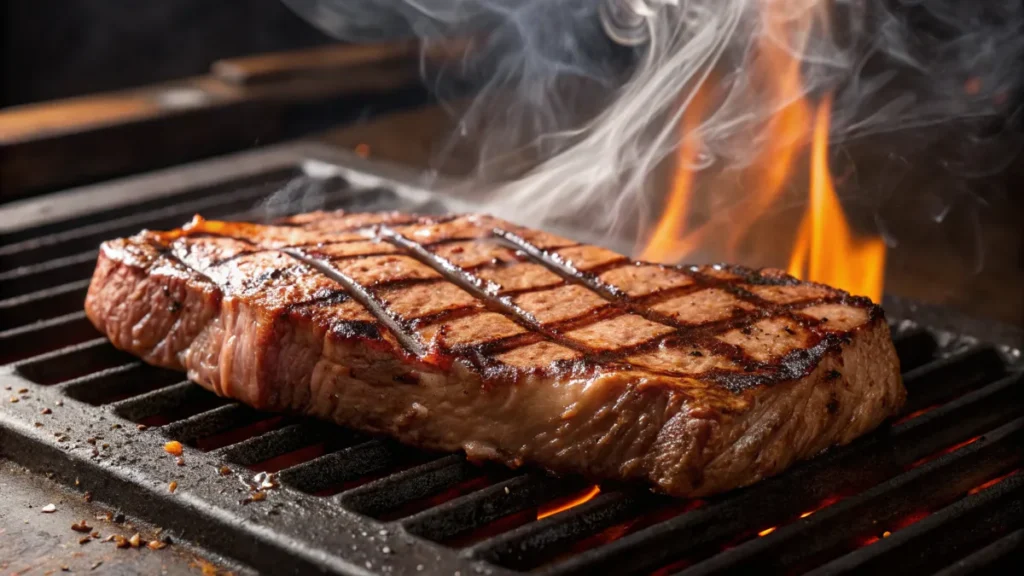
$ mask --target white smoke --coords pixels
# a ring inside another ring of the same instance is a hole
[[[429,71],[429,83],[446,101],[472,92],[473,96],[454,139],[473,139],[480,154],[476,178],[462,191],[479,197],[487,189],[492,212],[532,225],[583,219],[590,230],[610,233],[634,224],[661,199],[649,176],[680,144],[679,123],[701,84],[714,84],[713,98],[692,134],[703,146],[693,169],[735,170],[747,164],[765,144],[764,123],[789,102],[765,93],[764,67],[756,65],[767,43],[800,59],[800,90],[788,98],[833,96],[832,142],[840,142],[903,129],[993,115],[1015,102],[1022,77],[1020,64],[1024,49],[1024,5],[1015,0],[960,2],[953,0],[681,0],[660,9],[650,23],[650,43],[632,50],[612,45],[597,21],[598,0],[284,0],[338,37],[358,41],[407,34],[418,34],[428,47],[443,37],[469,34],[472,40],[463,58],[442,69]],[[810,27],[790,25],[810,18]],[[470,86],[471,92],[451,90]]]

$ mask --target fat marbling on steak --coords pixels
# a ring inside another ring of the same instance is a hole
[[[897,357],[881,309],[867,300],[820,284],[804,283],[773,269],[757,271],[733,266],[673,267],[632,261],[616,253],[482,215],[425,218],[396,214],[317,212],[267,225],[196,220],[174,232],[144,232],[103,244],[86,302],[88,318],[118,346],[155,365],[184,371],[203,387],[261,409],[306,413],[425,448],[464,451],[473,459],[537,465],[559,473],[579,473],[592,478],[641,481],[676,496],[704,495],[750,484],[831,446],[850,442],[898,411],[905,399]]]

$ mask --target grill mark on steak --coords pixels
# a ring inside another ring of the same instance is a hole
[[[582,271],[556,253],[541,249],[520,236],[496,227],[492,233],[508,245],[523,252],[533,261],[546,267],[570,282],[582,285],[611,303],[622,311],[639,315],[649,320],[681,330],[692,329],[692,325],[679,322],[670,316],[653,310],[648,306],[640,304],[624,291],[601,280],[600,274],[606,271],[624,265],[635,265],[627,259],[612,262],[589,271]],[[705,287],[695,282],[695,291]]]
[[[568,339],[544,326],[533,315],[519,307],[507,296],[499,296],[500,287],[494,283],[484,280],[457,266],[446,259],[429,251],[422,245],[412,241],[401,234],[385,226],[381,226],[378,230],[380,237],[403,249],[408,254],[435,270],[445,278],[475,296],[489,308],[502,313],[528,330],[542,334],[548,339],[561,345],[587,354],[593,352],[590,348]]]
[[[600,363],[621,362],[629,356],[651,350],[673,339],[690,342],[703,346],[741,366],[742,372],[718,370],[702,373],[733,393],[739,393],[754,386],[770,384],[806,375],[828,351],[839,347],[841,339],[817,329],[821,322],[792,312],[793,308],[823,303],[833,303],[870,307],[872,320],[879,311],[869,300],[842,293],[834,297],[813,298],[781,304],[766,300],[726,279],[699,273],[699,267],[671,266],[693,279],[695,284],[669,291],[659,292],[637,299],[600,279],[599,274],[622,265],[622,261],[612,262],[592,271],[581,271],[556,253],[539,248],[517,234],[495,227],[492,232],[496,237],[567,280],[582,285],[624,309],[658,323],[677,328],[673,332],[636,346],[590,356],[586,360]],[[730,330],[753,325],[762,320],[785,317],[811,335],[807,346],[770,361],[758,361],[742,348],[723,342],[715,337]],[[651,304],[710,288],[724,289],[742,302],[754,305],[754,309],[736,317],[718,322],[689,325],[650,309]],[[718,265],[723,271],[734,274],[751,284],[783,286],[796,286],[800,281],[788,276],[765,276],[740,266]],[[692,376],[684,372],[657,370],[659,374],[675,377]],[[626,266],[639,264],[630,262]]]
[[[395,318],[371,292],[350,277],[333,267],[329,261],[319,260],[307,255],[298,248],[284,248],[279,251],[289,256],[332,279],[345,287],[351,296],[373,314],[375,318],[388,328],[393,334],[400,344],[408,353],[421,358],[426,355],[426,351],[416,335],[406,330],[399,319]]]
[[[650,310],[622,291],[601,281],[598,274],[621,265],[628,259],[613,261],[586,272],[578,270],[556,254],[541,249],[516,234],[497,228],[491,230],[495,236],[571,282],[578,282],[605,298],[622,312],[632,312],[658,323],[674,327],[675,331],[632,346],[621,347],[613,351],[598,351],[561,337],[564,331],[585,327],[608,318],[608,308],[546,327],[512,302],[496,295],[498,288],[426,249],[440,243],[418,244],[382,225],[377,227],[380,236],[406,250],[417,259],[438,271],[442,276],[477,296],[486,304],[498,303],[498,310],[508,315],[525,327],[563,345],[584,353],[580,359],[563,365],[566,370],[578,371],[582,367],[599,363],[615,363],[626,369],[638,368],[622,361],[630,356],[657,348],[671,338],[698,343],[742,366],[742,372],[715,370],[702,373],[735,394],[755,386],[773,383],[797,377],[812,369],[826,352],[839,343],[815,330],[815,321],[788,313],[790,308],[836,299],[821,298],[782,305],[765,300],[729,281],[688,271],[696,283],[686,291],[697,291],[715,287],[725,288],[743,302],[757,304],[756,308],[741,317],[718,322],[687,325]],[[807,348],[794,351],[772,361],[757,361],[741,348],[714,338],[732,329],[748,326],[761,320],[784,316],[807,330],[813,336]],[[485,373],[495,373],[494,363],[481,358],[537,342],[538,338],[527,335],[516,335],[478,345],[452,347],[448,351],[458,356],[471,356],[472,364]],[[765,279],[747,269],[737,268],[732,273],[744,274],[744,280],[768,285],[795,285],[785,278]],[[674,377],[693,376],[689,373],[661,370],[661,374]],[[515,294],[538,290],[533,288],[519,291]],[[502,305],[506,302],[511,304],[511,310]]]
[[[683,293],[719,288],[756,307],[742,315],[721,321],[692,325],[678,322],[643,305],[662,299],[659,293],[636,299],[601,280],[597,274],[624,265],[636,265],[623,257],[582,272],[556,253],[541,249],[519,235],[496,227],[489,231],[492,237],[509,245],[570,282],[579,283],[606,299],[621,313],[631,312],[675,330],[640,343],[607,351],[597,350],[561,336],[565,331],[583,328],[607,319],[610,311],[606,308],[547,326],[510,300],[510,292],[498,297],[499,287],[431,252],[428,247],[466,240],[465,236],[447,238],[427,244],[419,244],[381,224],[351,230],[366,239],[379,238],[389,242],[438,272],[445,279],[475,295],[484,305],[501,313],[526,328],[529,332],[477,344],[445,347],[447,353],[467,360],[483,374],[493,377],[508,377],[507,367],[498,365],[490,356],[546,339],[583,353],[579,359],[561,364],[563,370],[577,372],[595,364],[615,364],[626,370],[641,370],[673,377],[694,376],[686,372],[638,368],[624,361],[630,356],[650,351],[671,341],[696,343],[740,366],[742,371],[712,370],[700,373],[735,394],[759,385],[767,385],[786,380],[813,368],[823,355],[841,343],[833,334],[828,337],[816,330],[817,321],[790,313],[791,308],[825,302],[837,302],[871,306],[870,301],[844,295],[779,304],[763,299],[737,285],[737,281],[700,273],[697,267],[673,267],[694,279],[694,284],[683,288]],[[389,329],[407,352],[421,358],[428,353],[413,329],[435,318],[400,319],[369,290],[331,266],[331,262],[305,253],[299,247],[265,248],[244,238],[218,232],[202,232],[207,235],[228,238],[259,247],[257,251],[280,252],[295,257],[342,284]],[[723,342],[715,337],[734,329],[742,329],[759,321],[784,316],[808,331],[812,338],[807,347],[769,361],[757,361],[740,347]],[[751,285],[792,286],[800,283],[786,276],[764,276],[743,266],[720,265],[715,269],[731,274]],[[418,283],[439,282],[435,279],[402,279],[375,283],[374,288],[393,288]],[[472,307],[466,306],[438,314],[436,320],[456,319],[470,315]],[[433,224],[453,221],[457,218],[438,219],[422,218],[415,222]],[[515,295],[552,288],[545,286],[514,291]],[[558,249],[581,245],[560,243]]]

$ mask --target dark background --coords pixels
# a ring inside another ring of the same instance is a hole
[[[216,59],[321,45],[332,41],[290,11],[280,0],[0,0],[0,34],[3,44],[0,54],[0,107],[123,88],[204,73]]]

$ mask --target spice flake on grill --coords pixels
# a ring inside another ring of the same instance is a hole
[[[753,270],[735,266],[673,267],[633,261],[610,251],[482,215],[414,218],[406,215],[318,212],[267,225],[195,220],[177,231],[143,233],[103,244],[86,301],[87,317],[116,345],[155,365],[185,371],[203,387],[263,410],[303,412],[367,432],[383,433],[427,449],[464,450],[472,459],[538,465],[559,473],[576,473],[597,479],[642,481],[663,492],[679,496],[707,495],[756,482],[830,446],[848,443],[899,411],[905,398],[898,362],[882,310],[870,301],[823,285],[801,282],[778,270]]]

